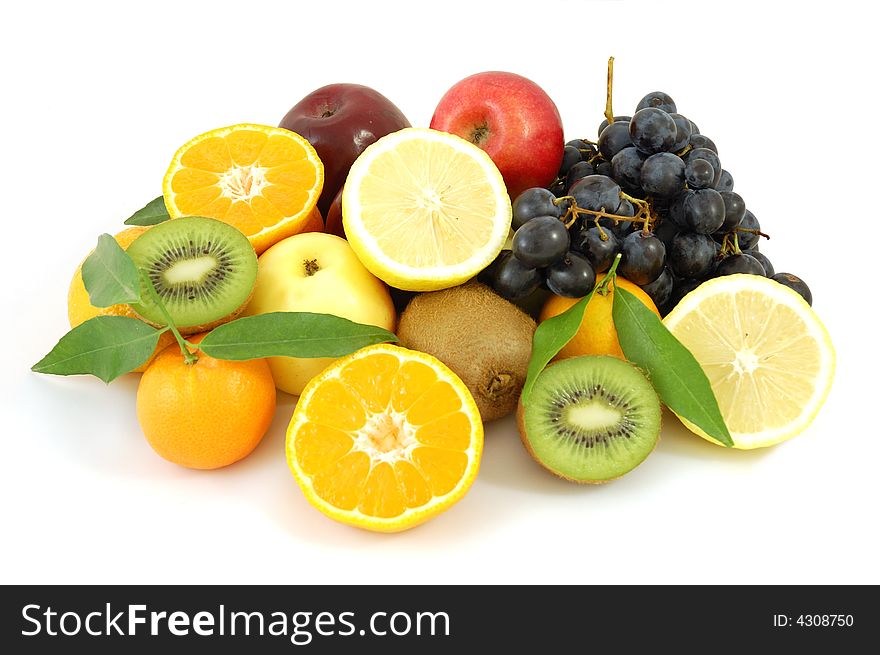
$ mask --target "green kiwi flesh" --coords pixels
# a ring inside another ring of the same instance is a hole
[[[248,239],[235,227],[214,219],[199,217],[184,217],[159,224],[138,237],[127,250],[137,267],[145,272],[179,330],[188,334],[206,330],[234,317],[243,310],[253,292],[257,271],[257,257]],[[132,309],[144,320],[155,325],[165,325],[167,321],[144,281],[140,302],[131,304]]]
[[[586,483],[604,482],[621,476],[633,469],[651,453],[659,438],[661,423],[661,407],[656,392],[640,370],[629,363],[614,357],[604,356],[584,356],[566,359],[552,365],[538,375],[526,407],[519,403],[518,422],[523,443],[536,461],[553,473],[571,481]]]

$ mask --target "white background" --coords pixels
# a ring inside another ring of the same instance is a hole
[[[2,244],[2,434],[0,576],[1,582],[210,583],[440,582],[672,583],[878,583],[878,475],[880,435],[877,425],[877,184],[876,23],[855,3],[653,3],[563,1],[282,3],[250,2],[19,2],[5,9],[0,25]],[[118,232],[125,217],[159,193],[163,173],[176,147],[199,132],[239,122],[276,123],[301,96],[326,83],[348,81],[372,85],[394,101],[415,125],[428,125],[435,104],[449,86],[470,73],[502,68],[539,82],[558,103],[568,138],[594,135],[602,116],[606,57],[616,56],[615,113],[629,115],[644,92],[664,89],[718,146],[722,161],[772,240],[761,247],[778,267],[805,277],[837,348],[837,378],[826,405],[811,428],[790,443],[759,452],[727,451],[688,434],[668,415],[658,450],[629,476],[605,486],[584,488],[555,479],[529,460],[509,419],[489,426],[480,476],[464,501],[430,523],[398,536],[373,534],[333,523],[308,505],[284,463],[284,434],[294,400],[283,395],[271,431],[251,457],[222,471],[201,472],[175,467],[156,456],[142,437],[135,416],[136,375],[105,385],[96,379],[44,377],[28,371],[67,329],[66,294],[71,274],[102,232]]]

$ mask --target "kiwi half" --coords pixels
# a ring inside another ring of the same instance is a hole
[[[247,238],[236,228],[220,221],[201,217],[184,217],[159,224],[136,239],[126,250],[140,270],[145,271],[175,324],[182,333],[190,334],[207,330],[235,317],[243,310],[252,295],[257,275],[257,256]],[[140,302],[130,305],[143,320],[155,325],[164,325],[167,321],[145,286]]]
[[[649,455],[658,441],[661,424],[661,408],[657,394],[640,370],[629,363],[614,357],[604,356],[583,356],[563,360],[548,367],[537,377],[527,405],[519,404],[517,416],[522,441],[533,458],[552,473],[569,480],[581,483],[602,483],[621,476],[633,469]]]

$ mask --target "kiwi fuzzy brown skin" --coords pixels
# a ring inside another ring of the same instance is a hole
[[[585,485],[602,485],[622,477],[633,470],[633,468],[617,476],[598,480],[580,479],[567,476],[561,472],[547,466],[544,463],[533,449],[528,439],[525,424],[525,407],[520,396],[517,406],[516,415],[516,419],[518,430],[522,443],[532,459],[537,463],[545,470],[557,477],[570,482]],[[659,433],[648,455],[655,449],[660,440],[660,435]],[[557,365],[561,362],[557,361],[550,364],[547,368]],[[662,433],[662,411],[660,417],[660,430]],[[645,460],[642,460],[635,468]]]
[[[434,355],[459,376],[472,393],[484,423],[511,414],[515,409],[526,375],[536,323],[526,313],[479,282],[472,281],[460,286],[440,291],[419,294],[412,299],[400,317],[397,335],[402,346]]]

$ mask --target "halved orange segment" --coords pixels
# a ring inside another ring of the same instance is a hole
[[[163,191],[166,206],[172,218],[184,216],[204,216],[224,221],[240,229],[249,239],[258,254],[282,239],[300,232],[308,223],[323,187],[324,175],[323,165],[311,144],[301,136],[286,129],[254,124],[241,124],[213,130],[192,139],[182,146],[174,156],[164,178]]]
[[[477,475],[483,444],[483,427],[477,407],[464,383],[447,367],[430,355],[386,344],[367,347],[337,361],[308,384],[299,399],[287,432],[287,460],[294,476],[310,503],[328,516],[346,524],[377,531],[393,532],[411,528],[441,513],[464,496]]]

